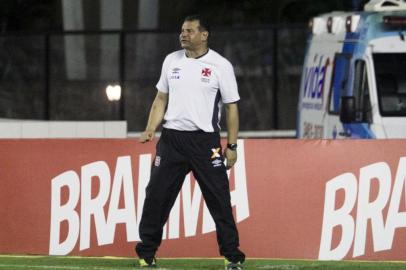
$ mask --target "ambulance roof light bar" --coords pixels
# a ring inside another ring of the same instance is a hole
[[[406,4],[405,0],[371,0],[371,1],[366,4],[365,3],[364,10],[367,11],[389,11],[406,10]]]
[[[383,23],[388,26],[395,27],[402,27],[406,26],[406,17],[404,16],[384,16],[383,19]]]
[[[328,17],[326,27],[327,25],[327,31],[328,33],[332,33],[333,31],[333,17]]]
[[[359,15],[349,15],[351,16],[347,16],[346,21],[346,30],[348,33],[352,33],[355,32],[358,26],[360,19],[361,16]]]
[[[312,32],[313,34],[318,35],[325,33],[332,34],[337,34],[345,31],[346,27],[346,17],[344,17],[342,13],[337,13],[335,14],[329,14],[322,16],[312,18],[309,23],[309,28]],[[356,28],[358,22],[357,20],[355,27]]]
[[[309,23],[309,27],[313,34],[318,35],[323,33],[324,31],[325,33],[326,21],[324,18],[320,17],[315,17],[311,19]]]

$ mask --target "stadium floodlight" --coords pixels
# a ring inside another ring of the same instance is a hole
[[[121,86],[119,85],[108,85],[106,88],[106,92],[108,100],[111,101],[116,101],[120,100],[121,96]]]

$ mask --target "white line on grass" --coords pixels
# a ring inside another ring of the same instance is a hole
[[[45,265],[47,266],[42,265],[38,265],[18,264],[0,264],[0,269],[1,267],[14,268],[29,268],[48,269],[63,269],[82,270],[90,269],[95,270],[117,270],[117,268],[100,267],[92,266],[57,266]],[[159,268],[157,268],[157,270],[161,269]]]
[[[294,270],[299,269],[299,267],[295,265],[262,265],[264,266],[259,266],[256,268],[263,269],[273,269],[290,270]]]
[[[20,264],[0,264],[0,267],[20,268],[36,268],[53,269],[83,269],[83,267],[75,266],[44,266],[38,265]]]
[[[88,269],[97,270],[117,270],[117,268],[99,267],[93,266],[55,266],[47,265],[47,266],[23,264],[0,264],[0,269],[1,267],[12,268],[20,268],[18,269],[29,268],[48,269],[65,269],[84,270]],[[168,270],[170,269],[164,268],[154,268],[157,270]]]

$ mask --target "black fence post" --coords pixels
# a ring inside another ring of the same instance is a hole
[[[125,35],[123,31],[120,32],[119,41],[119,47],[120,45],[119,54],[119,83],[121,87],[121,96],[119,106],[119,116],[120,120],[125,120],[125,107],[126,103],[125,101],[126,97],[125,72],[125,57],[126,53],[125,46]]]
[[[274,129],[278,129],[279,124],[278,123],[278,86],[279,88],[278,81],[278,30],[278,26],[274,26],[273,29],[273,72],[272,70],[273,78],[273,82],[272,101],[273,127]]]
[[[44,104],[44,112],[45,120],[51,120],[51,115],[50,106],[51,108],[50,99],[50,49],[50,34],[48,33],[46,34],[45,35],[45,52],[44,67],[45,83]]]

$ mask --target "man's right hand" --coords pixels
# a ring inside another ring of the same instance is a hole
[[[142,131],[140,138],[139,137],[139,142],[144,143],[150,141],[154,138],[155,134],[155,131],[151,131],[147,130],[143,132]]]

